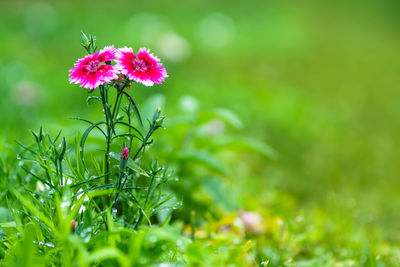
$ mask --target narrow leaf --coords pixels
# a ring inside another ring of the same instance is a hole
[[[140,174],[141,175],[148,177],[149,176],[146,171],[141,168],[137,163],[130,158],[129,158],[126,166],[132,170]],[[119,161],[120,161],[121,157],[121,153],[113,152],[111,152],[109,153],[110,157],[111,157]]]
[[[79,120],[82,121],[86,122],[90,124],[92,124],[94,123],[89,120],[83,118],[77,117],[72,117],[71,119]],[[97,129],[102,132],[103,135],[106,136],[105,132],[98,126],[96,126]]]
[[[143,125],[139,110],[138,110],[137,106],[134,101],[132,97],[129,94],[124,91],[123,93],[127,98],[131,105],[140,124],[143,128]]]
[[[84,157],[84,148],[85,142],[87,138],[87,137],[92,130],[96,127],[97,127],[102,124],[105,124],[104,120],[99,122],[94,123],[89,127],[88,127],[82,136],[80,143],[80,154],[83,161]]]

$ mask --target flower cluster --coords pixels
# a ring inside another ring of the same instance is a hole
[[[74,68],[70,69],[69,80],[70,83],[80,84],[80,86],[92,90],[103,84],[116,80],[123,74],[123,77],[136,82],[141,83],[146,86],[151,86],[155,83],[160,84],[168,77],[166,70],[161,64],[159,59],[151,53],[149,49],[144,48],[140,48],[137,54],[133,54],[133,49],[127,47],[116,49],[112,46],[108,46],[98,52],[96,52],[78,60],[76,64],[74,64]],[[113,60],[116,63],[113,65]]]

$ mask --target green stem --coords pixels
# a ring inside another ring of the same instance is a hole
[[[136,160],[138,156],[141,151],[145,146],[148,140],[151,136],[154,131],[154,130],[155,129],[151,128],[144,139],[143,140],[141,145],[135,154],[133,158],[133,160]]]
[[[117,88],[117,95],[113,109],[113,111],[110,119],[113,123],[115,116],[117,116],[118,115],[119,109],[121,102],[122,98],[121,97],[123,91],[127,84],[124,84],[121,88]],[[123,177],[123,170],[120,170],[120,173],[118,181],[118,190],[114,199],[112,207],[114,207],[115,204],[118,198],[120,189],[121,189],[121,185]],[[107,137],[107,156],[109,153],[109,147],[110,145],[112,132],[111,131],[108,126]],[[113,130],[115,134],[115,129],[113,129]]]
[[[119,193],[121,190],[121,185],[123,177],[123,170],[120,170],[119,180],[118,181],[117,192],[114,198],[112,207],[114,207],[118,198],[119,194]]]
[[[63,186],[63,180],[62,167],[62,163],[60,159],[59,161],[59,165],[60,179],[61,186]]]
[[[107,113],[107,111],[108,95],[103,85],[100,86],[100,91],[103,104],[104,113],[106,120],[107,135],[106,136],[106,143],[105,162],[105,184],[109,184],[109,171],[110,157],[109,157],[111,138],[111,126],[109,122],[110,122]]]
[[[133,159],[134,162],[137,158],[139,154],[144,147],[148,140],[151,136],[154,130],[152,129],[154,128],[151,128],[145,138],[144,138],[140,147],[135,154],[132,159]],[[126,178],[122,183],[122,187],[120,188],[124,188],[124,187],[128,179]]]
[[[107,131],[106,144],[105,163],[105,184],[108,184],[109,182],[109,172],[110,158],[109,154],[110,150],[110,146],[111,140],[110,136],[111,134],[110,127],[111,126],[107,125]]]
[[[155,176],[155,174],[152,174],[152,176],[147,192],[145,202],[143,208],[145,209],[147,205],[149,196],[152,188],[153,183]]]
[[[112,116],[113,121],[116,114],[118,114],[118,113],[120,106],[122,98],[119,97],[121,96],[123,91],[127,85],[126,82],[121,88],[117,88],[117,95],[115,104],[113,109]]]
[[[145,211],[148,201],[151,190],[155,176],[155,174],[152,174],[151,180],[149,185],[147,191],[145,202],[143,206],[143,208],[140,213],[139,217],[134,226],[134,228],[135,230],[141,221],[143,217],[143,214]]]
[[[118,91],[115,104],[113,110],[112,115],[112,119],[114,120],[116,112],[116,110],[118,114],[117,107],[117,105],[119,110],[120,101],[120,97],[121,95],[120,91]]]

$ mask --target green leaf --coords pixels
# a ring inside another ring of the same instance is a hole
[[[80,154],[83,162],[84,156],[84,148],[85,142],[87,138],[87,137],[92,130],[96,127],[97,127],[102,124],[105,124],[104,120],[99,122],[94,123],[89,127],[88,127],[84,133],[81,138],[80,145]]]
[[[61,134],[62,130],[61,129],[54,140],[54,142],[58,142],[57,141]]]
[[[91,100],[97,100],[101,102],[99,103],[102,103],[102,99],[100,97],[96,96],[89,96],[86,100],[87,104],[89,104]]]
[[[211,154],[205,151],[193,150],[183,150],[185,151],[180,151],[174,155],[176,158],[182,160],[189,162],[193,162],[198,163],[215,171],[222,174],[226,174],[228,170],[227,170],[226,166],[221,163]]]
[[[29,223],[25,225],[24,234],[24,238],[22,243],[22,247],[18,254],[20,254],[19,257],[20,259],[19,266],[35,266],[34,256],[36,248],[33,243],[34,239],[34,235],[35,231],[33,223]]]
[[[84,263],[94,263],[94,262],[98,263],[106,259],[110,259],[113,258],[117,259],[120,264],[120,266],[129,266],[129,258],[120,251],[117,249],[113,247],[109,247],[107,248],[103,248],[95,251],[83,259]]]
[[[32,131],[30,131],[33,136],[34,137],[37,144],[41,143],[40,142],[37,135],[36,135],[34,131],[30,130]]]
[[[238,129],[242,129],[243,128],[243,124],[240,118],[232,111],[228,109],[224,108],[218,108],[213,110],[212,109],[212,114],[218,118],[222,120],[226,123],[229,124]]]
[[[14,195],[21,203],[24,207],[30,211],[30,212],[47,226],[55,233],[56,233],[56,228],[53,223],[48,217],[38,210],[32,202],[32,201],[27,199],[17,191],[15,189],[11,188],[10,189],[10,190]]]
[[[8,209],[4,207],[0,207],[0,223],[4,223],[12,221],[12,216],[9,210],[10,209]]]
[[[234,150],[243,150],[257,153],[269,158],[273,159],[277,159],[278,153],[273,148],[266,144],[255,139],[247,137],[237,136],[224,136],[226,137],[222,137],[216,141],[216,145],[226,148],[230,148]]]
[[[127,167],[141,175],[148,177],[149,176],[146,171],[141,168],[137,163],[130,158],[129,158],[127,162]],[[121,153],[115,152],[110,152],[109,154],[110,156],[118,161],[120,161],[121,157]]]
[[[16,227],[20,233],[23,231],[23,224],[22,224],[20,216],[17,213],[13,206],[11,206],[11,204],[7,196],[6,199],[8,209],[10,212]]]
[[[62,145],[61,143],[62,147],[59,155],[59,161],[61,162],[63,160],[66,150],[66,142],[65,137],[63,137],[62,141]]]
[[[90,199],[97,196],[103,196],[108,195],[114,192],[114,188],[113,190],[114,185],[112,184],[107,184],[101,186],[92,188],[89,190],[84,191],[81,197],[76,201],[75,202],[69,214],[68,215],[67,221],[69,221],[69,222],[74,218],[85,201],[86,196]]]
[[[140,141],[142,141],[142,139],[141,139],[137,136],[133,134],[129,133],[125,134],[122,134],[116,135],[112,137],[112,140],[119,138],[129,137],[130,138],[136,138]]]
[[[26,172],[36,179],[45,184],[54,189],[56,189],[53,185],[44,179],[38,176],[23,166],[21,168]]]
[[[75,183],[71,184],[70,186],[71,188],[82,185],[88,183],[95,181],[105,176],[106,175],[101,175],[103,176],[98,176],[85,180]]]
[[[82,121],[86,122],[90,124],[93,124],[93,122],[89,120],[83,118],[77,117],[72,117],[71,119],[79,120]],[[104,136],[106,136],[105,132],[99,127],[97,126],[96,128],[100,131],[101,131]]]
[[[120,121],[114,123],[116,124],[120,124],[128,127],[136,132],[140,135],[142,141],[144,138],[141,132],[136,128],[131,125],[128,124],[128,123]]]
[[[206,189],[207,191],[207,195],[211,197],[213,199],[213,203],[218,203],[218,205],[224,206],[224,210],[231,211],[237,210],[238,206],[237,199],[228,189],[221,179],[210,177],[211,178],[206,178],[201,180],[202,187]]]
[[[105,189],[115,188],[116,187],[115,184],[105,184],[103,185],[97,186],[89,189],[88,191],[104,190]]]
[[[30,152],[35,155],[39,155],[37,153],[28,147],[21,143],[17,141],[15,142],[25,150]]]
[[[124,90],[123,93],[127,98],[131,105],[140,124],[143,128],[143,125],[139,110],[138,110],[137,106],[134,101],[132,97],[127,93]]]

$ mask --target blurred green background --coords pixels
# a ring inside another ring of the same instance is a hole
[[[350,224],[347,231],[352,232],[361,227],[377,231],[382,239],[392,245],[400,240],[400,180],[398,176],[400,169],[399,147],[400,143],[400,92],[399,87],[400,59],[400,1],[253,1],[103,1],[12,1],[2,0],[0,4],[0,138],[10,143],[29,138],[28,129],[37,129],[41,124],[51,129],[74,127],[79,124],[68,117],[99,113],[85,102],[87,91],[69,83],[67,73],[77,58],[84,56],[84,49],[79,46],[81,30],[97,35],[98,47],[113,44],[117,46],[148,47],[163,60],[170,76],[163,85],[149,88],[137,85],[130,93],[140,102],[158,92],[167,96],[166,114],[171,117],[180,113],[177,104],[182,96],[190,95],[198,99],[202,110],[217,107],[226,107],[238,114],[245,124],[245,133],[269,144],[279,152],[278,160],[271,161],[257,156],[243,155],[253,175],[243,182],[247,191],[262,202],[270,191],[285,193],[298,211],[319,210],[339,223]]]

